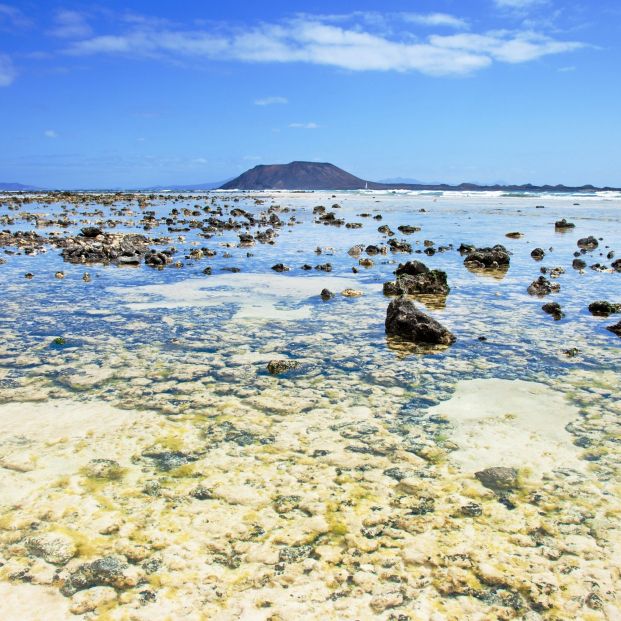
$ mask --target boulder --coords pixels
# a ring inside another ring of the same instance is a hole
[[[510,264],[510,254],[504,246],[498,244],[492,247],[475,248],[474,250],[469,251],[464,247],[467,254],[463,264],[474,268],[485,269],[497,269]]]
[[[612,314],[617,313],[621,311],[621,304],[617,304],[606,301],[601,301],[601,300],[590,303],[588,308],[589,312],[593,315],[606,317]]]
[[[551,315],[555,320],[559,320],[564,317],[564,313],[562,311],[560,304],[554,302],[550,302],[552,303],[547,303],[542,306],[542,310],[546,313]]]
[[[528,294],[538,296],[543,296],[560,291],[560,285],[557,283],[552,283],[542,275],[539,278],[532,282],[528,289]]]
[[[578,247],[585,250],[592,250],[598,247],[598,241],[593,235],[588,237],[579,239],[577,242]]]
[[[456,338],[449,330],[437,321],[416,308],[413,302],[401,297],[392,301],[388,306],[385,324],[385,330],[388,335],[398,336],[415,343],[438,345],[450,345],[455,342]]]
[[[575,227],[575,224],[567,221],[564,217],[562,220],[558,221],[555,222],[555,229],[561,230],[566,229],[570,229]]]
[[[541,248],[535,248],[530,253],[532,258],[539,261],[543,259],[545,255],[545,251]]]

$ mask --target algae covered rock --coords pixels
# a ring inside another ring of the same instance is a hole
[[[68,536],[54,533],[45,533],[40,535],[28,538],[25,543],[26,548],[31,555],[41,558],[47,562],[58,565],[64,565],[77,554],[77,548],[74,542]]]
[[[269,361],[267,368],[268,372],[273,375],[276,375],[298,368],[299,364],[296,360],[279,359]]]
[[[491,467],[475,473],[475,477],[487,488],[496,491],[500,490],[505,491],[516,489],[518,486],[518,472],[515,468],[503,467]]]

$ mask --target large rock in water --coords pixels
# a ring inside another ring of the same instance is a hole
[[[416,308],[413,302],[401,297],[394,300],[389,304],[385,324],[385,330],[388,335],[399,336],[415,343],[439,345],[450,345],[455,342],[456,338],[449,330],[437,321]]]
[[[496,269],[509,266],[510,262],[510,254],[504,246],[498,244],[492,247],[476,248],[473,251],[466,247],[467,256],[464,260],[464,265],[480,269]]]
[[[419,261],[409,261],[404,264],[400,264],[396,271],[397,280],[388,282],[384,284],[384,294],[389,295],[414,295],[418,294],[441,295],[445,296],[449,294],[450,288],[447,282],[447,276],[445,272],[438,270],[431,270],[423,263]]]

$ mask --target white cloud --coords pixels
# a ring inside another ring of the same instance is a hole
[[[44,131],[44,136],[50,139],[54,139],[58,137],[58,133],[54,130],[53,129],[49,129]]]
[[[13,28],[27,28],[31,26],[30,20],[18,9],[12,6],[0,2],[0,26],[4,27],[5,26]]]
[[[520,10],[527,9],[535,5],[545,3],[549,0],[494,0],[494,3],[500,8],[511,9],[515,9]]]
[[[10,57],[4,54],[0,54],[0,87],[5,86],[9,86],[14,80],[17,74]]]
[[[444,36],[437,36],[431,37],[434,45],[451,49],[484,53],[495,60],[508,63],[519,63],[531,61],[546,55],[572,51],[584,46],[580,43],[557,41],[545,36],[532,32],[520,32],[514,35],[508,35],[503,31],[485,35],[463,34]]]
[[[82,39],[92,35],[92,30],[84,15],[76,11],[68,10],[59,10],[55,16],[55,26],[49,33],[55,36],[61,38]]]
[[[290,128],[307,129],[315,129],[320,128],[318,124],[313,122],[309,122],[307,123],[290,123],[289,126]]]
[[[403,13],[402,18],[407,22],[428,26],[444,26],[457,29],[464,29],[468,27],[468,23],[462,19],[449,14],[441,13],[419,14],[421,13]]]
[[[281,105],[288,104],[288,99],[284,97],[276,96],[268,97],[257,99],[254,102],[255,105],[261,106],[265,106],[281,104]]]
[[[398,35],[374,30],[367,24],[354,23],[344,26],[305,16],[276,23],[264,23],[243,30],[224,26],[210,30],[174,30],[140,25],[123,34],[97,36],[73,43],[67,51],[76,55],[103,54],[120,54],[133,57],[171,59],[186,58],[237,61],[253,63],[304,63],[336,67],[352,71],[416,71],[429,75],[466,75],[489,66],[495,61],[513,63],[532,61],[546,55],[568,52],[584,46],[580,42],[561,41],[533,31],[501,31],[447,35],[434,34],[420,40],[413,32],[402,32]]]

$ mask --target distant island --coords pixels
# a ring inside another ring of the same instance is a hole
[[[330,163],[323,163],[300,161],[295,161],[288,164],[258,165],[221,186],[223,190],[355,190],[363,189],[380,190],[402,189],[409,190],[450,191],[466,191],[567,192],[620,191],[620,189],[611,187],[550,185],[539,186],[530,184],[516,185],[480,185],[472,183],[463,183],[458,185],[411,183],[380,183],[361,179]]]

